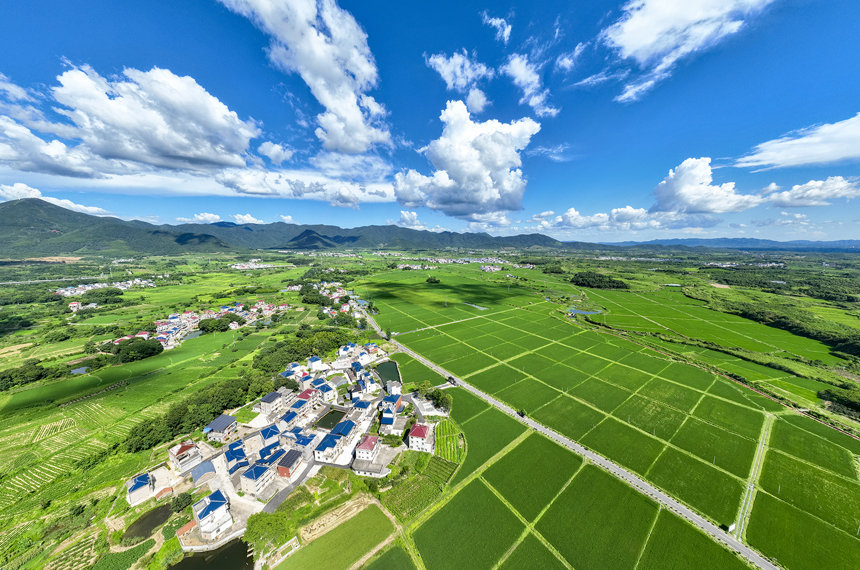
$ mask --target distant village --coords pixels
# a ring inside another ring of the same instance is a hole
[[[433,453],[435,444],[434,424],[425,420],[429,416],[443,416],[447,413],[415,394],[401,394],[402,384],[394,380],[384,383],[377,372],[367,367],[388,360],[386,353],[374,343],[360,345],[350,343],[340,347],[334,360],[328,361],[313,355],[305,363],[292,362],[279,376],[296,382],[297,390],[282,387],[264,396],[252,404],[256,417],[246,424],[241,424],[235,415],[223,414],[206,426],[201,441],[186,440],[169,448],[165,464],[152,471],[140,474],[127,482],[128,503],[135,506],[150,498],[207,486],[211,493],[193,505],[194,520],[177,532],[185,549],[214,547],[243,534],[249,516],[262,510],[265,503],[274,502],[275,508],[299,485],[315,475],[322,466],[353,470],[359,476],[381,478],[391,473],[388,465],[405,449]],[[386,435],[402,437],[410,424],[405,445],[391,446],[382,443]],[[378,418],[378,428],[370,433]]]
[[[83,284],[57,289],[54,293],[66,297],[80,296],[89,291],[105,288],[113,288],[125,291],[134,288],[156,287],[153,280],[136,278],[135,279],[126,281],[110,283],[101,283]]]

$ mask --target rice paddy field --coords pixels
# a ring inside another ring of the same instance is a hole
[[[802,541],[806,516],[817,520],[817,536],[860,545],[854,515],[860,495],[857,473],[860,442],[799,414],[731,379],[679,361],[665,353],[607,331],[591,330],[561,316],[556,304],[517,291],[484,283],[482,313],[448,312],[431,291],[421,292],[414,298],[394,294],[381,304],[381,324],[391,308],[413,320],[399,328],[396,339],[471,385],[639,475],[720,526],[739,525],[742,539],[769,556],[778,556],[780,542],[765,539],[773,529],[760,513],[774,509],[773,500],[797,511],[778,531]],[[524,524],[519,540],[534,536],[542,547],[574,568],[694,567],[744,567],[743,562],[698,531],[629,490],[630,498],[600,477],[624,486],[585,464],[571,480],[559,482],[546,475],[555,469],[538,467],[544,459],[512,419],[464,391],[457,389],[451,419],[465,435],[466,456],[450,484],[455,491],[480,479]],[[635,294],[587,291],[589,298],[611,308],[606,316],[622,314],[649,324],[642,327],[665,333],[665,327],[720,344],[767,353],[789,352],[825,362],[830,356],[825,345],[728,315],[721,315],[674,291]],[[690,348],[708,364],[761,383],[814,394],[818,386],[791,374],[711,350]],[[613,522],[606,505],[589,506],[582,497],[613,496],[633,514],[633,521]],[[668,550],[673,535],[688,535],[689,542],[710,545],[687,553]],[[421,526],[415,534],[418,551],[435,548]],[[624,529],[630,536],[601,539],[597,528]],[[795,560],[787,568],[828,568],[811,557],[802,563]],[[448,567],[430,557],[424,559],[428,569]],[[575,528],[566,527],[561,514],[577,522]],[[579,528],[588,529],[588,537],[576,538]],[[412,305],[426,302],[430,305],[420,311]],[[573,472],[558,468],[558,478]],[[460,292],[471,290],[455,280]],[[536,481],[534,490],[521,481]],[[517,551],[508,544],[507,555]]]

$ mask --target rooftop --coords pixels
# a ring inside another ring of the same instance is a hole
[[[358,446],[357,449],[365,450],[369,451],[373,449],[376,445],[379,438],[376,436],[366,435],[362,440]]]
[[[419,439],[424,439],[428,436],[429,430],[429,426],[421,424],[415,424],[412,429],[410,433],[410,437],[421,438]]]
[[[214,420],[204,428],[204,432],[211,431],[221,432],[224,431],[234,423],[236,422],[236,418],[225,414],[223,414]]]

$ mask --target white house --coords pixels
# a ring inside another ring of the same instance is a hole
[[[203,540],[213,540],[219,535],[231,527],[233,523],[233,519],[229,509],[229,499],[223,494],[221,490],[218,490],[194,504],[192,508]]]
[[[154,476],[147,472],[136,476],[127,482],[127,500],[130,505],[134,505],[148,498],[154,492],[155,482]]]
[[[373,462],[377,456],[380,448],[379,439],[377,436],[365,435],[359,444],[356,448],[356,459],[360,460]]]
[[[395,381],[387,381],[387,391],[389,395],[402,395],[402,383]]]
[[[262,396],[260,403],[260,410],[263,414],[270,415],[278,412],[282,409],[283,403],[283,399],[282,394],[276,391],[274,391]]]
[[[417,451],[432,453],[434,452],[434,444],[433,431],[431,426],[424,424],[415,424],[410,432],[408,439],[408,445],[410,449]]]
[[[316,356],[311,356],[308,360],[308,369],[312,372],[319,372],[325,370],[325,365],[320,357]]]
[[[268,465],[254,464],[241,475],[241,488],[246,494],[257,495],[271,482],[274,477],[274,472]]]
[[[202,461],[202,456],[200,450],[193,441],[189,440],[181,443],[169,449],[169,459],[174,468],[181,473],[191,469]]]

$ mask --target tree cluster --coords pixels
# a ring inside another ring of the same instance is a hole
[[[199,321],[198,327],[203,333],[218,332],[223,332],[229,330],[231,322],[236,322],[241,325],[246,323],[244,318],[233,313],[222,313],[218,319],[206,319]]]
[[[15,387],[32,383],[40,380],[57,378],[63,376],[63,371],[57,368],[45,368],[34,362],[27,362],[19,367],[2,370],[0,370],[0,391],[5,391]]]
[[[111,352],[116,356],[119,363],[126,363],[144,359],[157,355],[164,351],[163,345],[157,340],[153,339],[149,340],[145,340],[141,338],[134,338],[113,346]]]
[[[621,280],[613,278],[607,275],[591,271],[579,272],[573,275],[570,281],[576,286],[600,289],[629,289],[628,284]]]
[[[81,296],[82,300],[82,304],[95,303],[101,305],[122,303],[123,290],[115,288],[109,287],[105,288],[95,289],[87,291]]]
[[[325,329],[315,329],[305,328],[297,331],[295,338],[289,338],[272,345],[268,345],[260,350],[253,360],[253,368],[274,375],[284,370],[286,366],[292,362],[302,362],[311,356],[324,354],[350,341],[352,337],[347,331],[329,328]]]
[[[429,276],[426,280],[427,283],[435,284],[436,283],[440,283],[440,279],[434,276]]]

